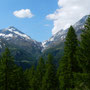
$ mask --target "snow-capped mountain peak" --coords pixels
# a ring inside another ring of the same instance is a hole
[[[29,48],[28,49],[30,48],[30,50],[35,50],[33,49],[37,50],[36,49],[40,51],[42,47],[40,42],[36,42],[38,41],[32,39],[32,38],[20,31],[16,28],[12,26],[9,27],[1,30],[0,31],[0,39],[1,39],[5,41],[9,44],[14,45],[20,48],[27,48],[25,49]],[[1,46],[0,45],[0,47],[1,47]],[[32,47],[33,47],[33,48],[32,49]]]
[[[29,40],[27,39],[31,39],[31,38],[17,29],[15,27],[11,26],[10,27],[3,29],[0,31],[0,37],[3,37],[8,39],[13,38],[20,37],[18,38]]]

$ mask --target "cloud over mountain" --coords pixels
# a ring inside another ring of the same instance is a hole
[[[46,19],[53,20],[54,24],[54,26],[52,30],[52,34],[54,34],[58,32],[59,30],[68,28],[69,26],[74,24],[80,19],[84,16],[90,14],[90,4],[89,6],[90,0],[58,0],[58,4],[59,8],[58,9],[57,8],[55,12],[46,16],[48,18]]]

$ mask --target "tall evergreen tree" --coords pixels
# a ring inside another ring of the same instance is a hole
[[[81,66],[83,70],[83,72],[88,73],[90,73],[90,69],[89,71],[90,65],[90,16],[89,16],[86,22],[85,27],[82,34],[81,35],[80,51],[80,55],[78,59],[80,60]]]
[[[13,85],[13,90],[28,90],[29,86],[28,80],[27,80],[25,76],[22,68],[15,65],[13,73],[14,74],[14,78],[13,82],[14,80]]]
[[[36,78],[37,82],[36,80],[37,88],[39,90],[41,90],[42,82],[43,77],[45,73],[45,63],[42,57],[41,57],[38,63],[36,71]]]
[[[26,70],[25,73],[25,75],[28,81],[29,87],[27,90],[39,90],[37,89],[36,80],[36,72],[34,66],[30,67],[32,68]]]
[[[57,88],[57,84],[56,71],[55,66],[53,62],[53,58],[52,55],[48,55],[48,60],[46,64],[46,70],[45,74],[43,78],[42,86],[42,90],[59,90]]]
[[[74,28],[71,26],[69,29],[68,33],[67,34],[65,44],[64,51],[64,55],[61,61],[60,60],[60,64],[57,74],[59,78],[60,84],[60,89],[63,90],[72,90],[73,87],[74,89],[74,76],[73,75],[74,73],[79,71],[78,68],[79,70],[78,66],[78,62],[76,58],[76,53],[78,45],[78,43],[77,36],[76,36]]]
[[[13,83],[12,83],[14,78],[13,77],[13,72],[14,64],[14,60],[10,53],[9,49],[7,48],[6,47],[5,51],[2,56],[0,62],[0,90],[12,90],[13,88]]]
[[[12,57],[8,48],[6,48],[4,53],[2,55],[0,62],[0,90],[27,90],[28,88],[28,84],[24,74],[22,68],[18,67],[19,66],[15,65],[14,60],[14,58]]]
[[[80,66],[82,67],[83,73],[84,74],[88,74],[86,76],[88,75],[88,77],[86,77],[87,79],[85,79],[83,83],[84,83],[84,85],[88,86],[90,89],[90,15],[87,20],[83,31],[81,35],[81,39],[80,46],[79,50],[78,61],[80,61]],[[85,78],[85,77],[84,77],[84,78]]]

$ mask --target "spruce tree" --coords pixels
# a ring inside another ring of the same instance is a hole
[[[14,59],[13,57],[12,57],[10,52],[8,48],[6,48],[4,53],[2,55],[0,62],[0,90],[27,90],[28,89],[28,85],[29,85],[23,72],[22,68],[17,66],[16,64],[15,66]]]
[[[10,53],[9,49],[7,48],[6,48],[4,53],[2,55],[0,62],[0,90],[12,90],[13,88],[13,83],[12,83],[14,78],[13,77],[13,72],[14,64],[14,60]]]
[[[28,90],[29,86],[28,80],[27,80],[25,76],[22,68],[17,66],[18,65],[15,65],[13,75],[14,73],[14,78],[13,82],[14,80],[13,85],[13,90]]]
[[[45,63],[42,57],[41,57],[38,63],[36,71],[36,79],[37,89],[40,90],[41,90],[42,82],[43,77],[45,73]]]
[[[83,70],[83,72],[88,73],[90,73],[90,69],[89,71],[90,65],[90,15],[87,20],[82,34],[81,35],[80,51],[80,55],[78,59],[80,60],[81,66]]]
[[[53,62],[53,58],[52,55],[48,55],[48,60],[46,64],[46,70],[45,74],[43,78],[42,85],[42,90],[59,90],[57,88],[57,84],[56,71],[55,66]]]
[[[57,74],[59,78],[60,88],[62,90],[72,90],[74,87],[74,75],[73,74],[79,71],[78,64],[78,62],[76,58],[76,53],[78,45],[78,42],[76,34],[74,28],[71,26],[69,29],[68,33],[67,33],[64,49],[64,55],[61,61],[60,62],[59,68],[58,69]]]
[[[29,88],[26,90],[39,90],[37,89],[36,80],[36,72],[34,66],[32,66],[29,70],[28,68],[25,72],[25,75],[27,79],[25,80],[28,80]]]
[[[86,77],[83,78],[86,78],[83,82],[84,84],[85,85],[89,87],[90,89],[90,16],[88,16],[88,18],[85,24],[84,29],[81,35],[81,40],[79,50],[78,60],[83,71],[82,74],[85,74],[86,76]],[[89,76],[87,77],[87,76],[87,74]]]

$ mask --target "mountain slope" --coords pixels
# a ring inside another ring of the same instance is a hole
[[[44,47],[42,51],[43,51],[42,56],[46,58],[46,57],[50,52],[54,57],[55,61],[57,64],[59,59],[60,61],[60,59],[63,55],[64,47],[64,43],[66,35],[67,35],[68,29],[64,30],[61,30],[50,38],[50,39],[42,43],[43,48]],[[83,28],[84,30],[84,26],[87,18],[88,18],[88,14],[87,16],[85,16],[73,25],[74,29],[75,27],[76,33],[77,34],[79,41],[80,39],[80,33],[81,35]]]
[[[61,30],[54,35],[48,40],[42,43],[42,45],[44,48],[45,49],[46,49],[54,47],[59,44],[63,42],[64,42],[66,36],[68,31],[68,29],[64,30]],[[73,25],[74,29],[75,27],[76,33],[78,36],[79,37],[81,33],[83,28],[84,28],[84,23],[85,25],[86,20],[88,17],[88,15],[85,16]]]
[[[15,62],[19,64],[21,64],[21,62],[26,63],[31,63],[29,64],[35,63],[37,59],[41,53],[41,49],[42,49],[41,43],[34,40],[30,37],[20,31],[14,27],[10,27],[5,29],[0,30],[0,52],[4,52],[2,51],[6,48],[4,47],[9,47],[10,51],[11,49],[12,54],[15,58]]]
[[[18,64],[23,67],[28,67],[32,64],[36,62],[37,62],[37,61],[40,55],[41,56],[45,57],[50,53],[54,56],[55,56],[56,63],[58,61],[63,54],[64,47],[64,43],[66,35],[67,35],[68,29],[64,30],[61,30],[50,38],[50,39],[42,43],[40,42],[38,42],[34,40],[30,37],[17,29],[14,27],[13,26],[0,30],[0,53],[4,51],[5,47],[8,47],[11,51],[12,54],[15,58],[15,62]],[[76,33],[77,35],[80,40],[80,35],[82,32],[82,28],[83,30],[87,17],[88,19],[88,15],[84,17],[73,25],[74,29],[75,27]]]

